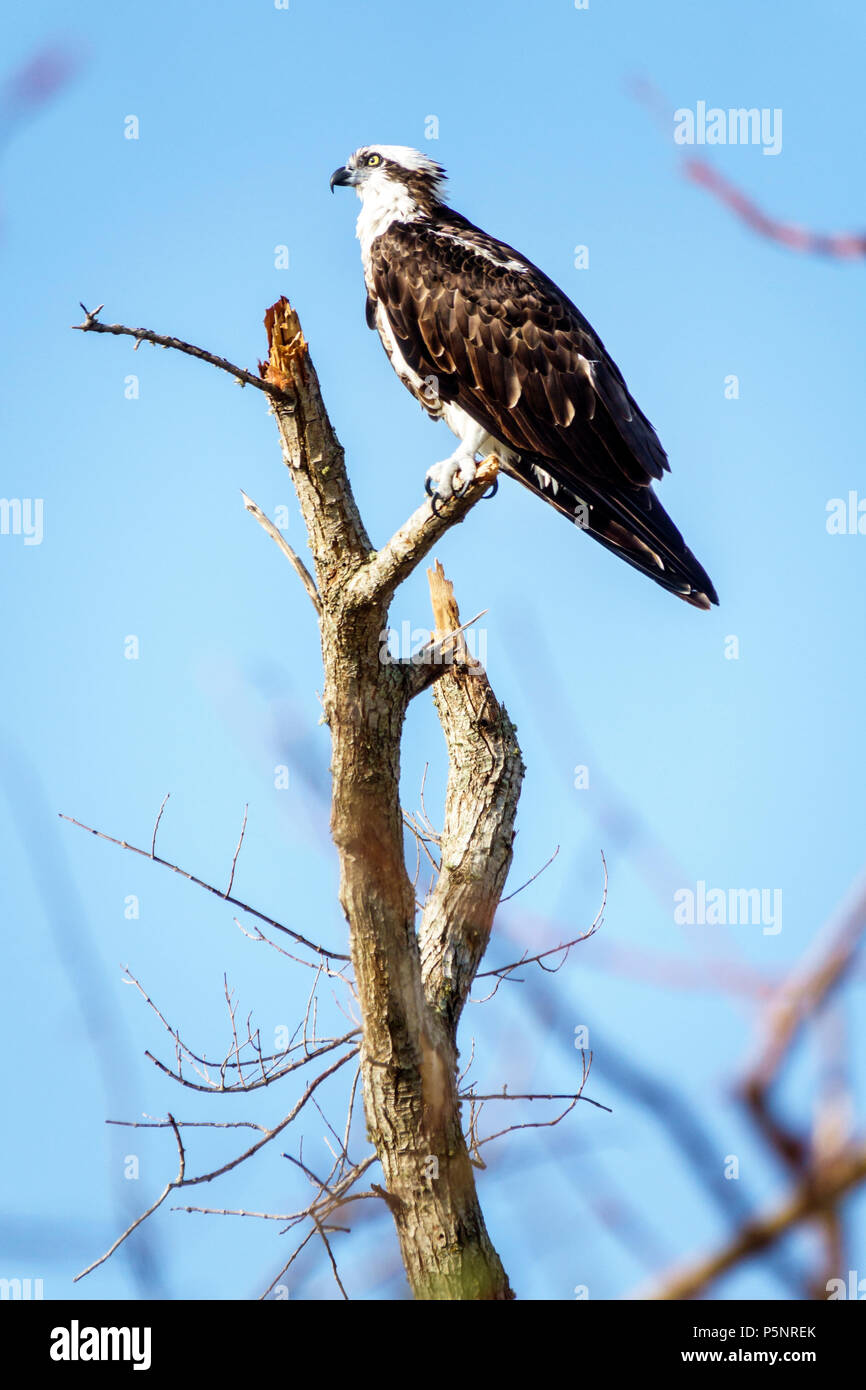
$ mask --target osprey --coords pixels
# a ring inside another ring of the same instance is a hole
[[[332,176],[329,184],[353,186],[363,204],[357,222],[367,293],[367,323],[378,332],[396,373],[432,418],[444,420],[460,442],[452,455],[427,471],[427,490],[436,502],[464,489],[475,477],[477,455],[496,453],[504,470],[630,564],[688,603],[705,610],[718,601],[714,586],[661,505],[651,486],[670,466],[652,425],[629,394],[623,376],[580,311],[542,271],[510,246],[488,235],[443,202],[444,168],[424,154],[403,145],[362,146]]]

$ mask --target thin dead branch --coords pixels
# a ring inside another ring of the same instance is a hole
[[[238,367],[226,359],[172,336],[166,336],[144,328],[132,328],[119,324],[105,324],[97,318],[105,305],[101,304],[91,312],[81,303],[85,316],[82,323],[71,326],[78,331],[133,337],[137,348],[143,341],[168,349],[172,349],[194,357],[230,374],[242,386],[251,385],[275,399],[279,399],[286,409],[291,407],[291,402],[275,383],[269,382],[243,368]]]
[[[87,825],[73,817],[58,812],[60,818],[100,838],[162,866],[179,875],[192,883],[242,911],[260,920],[270,927],[287,935],[299,944],[329,960],[350,960],[349,956],[326,948],[310,941],[302,935],[247,904],[201,879],[172,862]]]
[[[289,544],[275,525],[248,495],[242,491],[245,509],[252,514],[266,532],[276,543],[295,569],[309,596],[319,619],[321,616],[322,608],[315,582],[300,557]]]

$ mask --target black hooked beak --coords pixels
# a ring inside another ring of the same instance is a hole
[[[330,187],[332,194],[336,185],[345,186],[353,186],[355,182],[355,175],[353,171],[344,166],[334,171],[330,179]]]

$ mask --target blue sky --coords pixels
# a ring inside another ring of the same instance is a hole
[[[208,881],[225,884],[246,803],[250,820],[235,887],[242,898],[338,950],[346,942],[326,821],[327,731],[318,725],[319,653],[309,602],[282,558],[241,507],[241,487],[268,511],[288,505],[290,542],[303,546],[302,526],[263,397],[200,364],[145,345],[71,333],[79,302],[107,305],[102,318],[180,335],[252,368],[265,349],[262,313],[283,292],[298,308],[370,534],[385,539],[417,505],[426,468],[453,446],[398,385],[365,319],[353,196],[330,197],[328,175],[357,145],[377,140],[422,146],[448,166],[452,204],[542,266],[580,305],[617,361],[672,459],[662,499],[717,585],[722,606],[707,616],[678,603],[507,482],[437,549],[466,616],[481,610],[491,680],[517,723],[527,767],[511,888],[560,850],[552,866],[500,914],[489,963],[575,935],[597,912],[604,849],[611,879],[604,927],[563,969],[469,1007],[460,1038],[482,1089],[566,1090],[575,1080],[574,1026],[589,1024],[595,1056],[589,1089],[614,1115],[583,1106],[557,1128],[512,1136],[479,1179],[487,1220],[520,1295],[624,1297],[665,1263],[719,1242],[726,1222],[649,1111],[616,1085],[614,1048],[673,1085],[706,1126],[720,1159],[737,1154],[749,1200],[773,1203],[785,1188],[732,1102],[732,1084],[754,1045],[755,1005],[704,980],[674,987],[670,963],[735,962],[775,981],[800,958],[862,867],[864,535],[828,535],[827,502],[866,490],[857,412],[864,386],[862,265],[798,256],[757,237],[680,174],[672,110],[697,104],[782,109],[784,144],[776,157],[746,145],[702,152],[771,214],[821,230],[860,231],[863,13],[849,3],[709,6],[497,1],[418,8],[293,0],[285,12],[263,2],[193,6],[36,5],[5,20],[5,71],[53,40],[81,54],[79,76],[7,143],[0,165],[0,274],[3,280],[2,496],[44,500],[43,543],[0,535],[6,661],[0,738],[7,1114],[14,1117],[2,1157],[2,1275],[45,1278],[46,1297],[69,1294],[71,1276],[114,1239],[122,1210],[146,1207],[174,1170],[173,1143],[163,1132],[105,1130],[105,1117],[275,1118],[290,1108],[292,1088],[235,1102],[180,1093],[143,1058],[145,1048],[170,1061],[158,1023],[120,973],[127,964],[173,1024],[214,1052],[225,1038],[224,973],[266,1033],[299,1017],[309,979],[238,932],[230,910],[176,877],[57,820],[60,811],[144,847],[165,793],[161,852]],[[82,1296],[247,1297],[262,1290],[288,1254],[271,1224],[159,1212],[146,1239],[160,1278],[122,1255],[77,1287]],[[782,891],[782,931],[674,923],[673,893],[697,885]],[[383,1215],[366,1215],[344,1247],[346,1285],[356,1297],[403,1297],[395,1245]],[[275,1147],[201,1204],[293,1211],[305,1189]],[[441,736],[428,698],[411,712],[404,751],[404,804],[415,808],[425,766],[432,819],[443,789]],[[765,1260],[716,1286],[717,1297],[791,1295]],[[806,1047],[791,1070],[787,1102],[805,1126],[818,1062]],[[627,91],[630,77],[650,77],[671,106],[667,135]],[[393,622],[429,622],[423,571],[395,599]],[[324,1259],[299,1264],[293,1298],[335,1296]],[[234,1151],[232,1133],[195,1139],[195,1165]],[[841,1002],[853,1054],[862,981]],[[316,1114],[305,1125],[305,1153],[328,1158]],[[655,1231],[637,1239],[623,1196]],[[335,1082],[327,1117],[339,1125],[343,1095]],[[138,1180],[123,1179],[128,1154],[141,1160]],[[589,247],[589,269],[574,267],[575,246]],[[273,786],[280,763],[291,767],[287,790]],[[138,116],[139,139],[123,138],[127,116]],[[589,767],[589,788],[575,788],[575,766]],[[862,1062],[849,1081],[862,1102]]]

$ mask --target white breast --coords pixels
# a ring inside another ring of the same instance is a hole
[[[396,221],[412,222],[421,216],[421,212],[405,185],[397,181],[382,177],[367,179],[359,194],[362,200],[362,207],[356,223],[356,233],[360,243],[365,276],[369,286],[370,249],[376,238],[381,235]]]
[[[407,362],[394,334],[386,312],[380,302],[376,303],[376,325],[384,347],[391,363],[401,380],[431,415],[437,416],[441,414],[442,406],[437,394],[435,378],[423,379]]]

